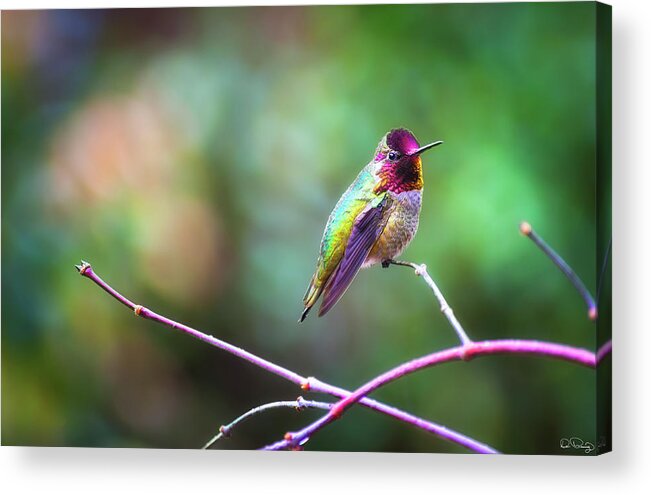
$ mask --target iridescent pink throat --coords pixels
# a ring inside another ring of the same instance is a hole
[[[422,162],[420,156],[411,157],[407,155],[395,163],[391,162],[385,162],[377,173],[380,178],[380,182],[376,187],[374,191],[376,194],[387,191],[397,194],[408,191],[423,189]],[[378,153],[376,159],[383,160],[382,153]]]

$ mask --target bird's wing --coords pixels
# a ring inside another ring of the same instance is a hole
[[[387,214],[390,209],[391,198],[387,192],[360,213],[355,221],[342,258],[336,269],[325,285],[323,299],[318,315],[321,316],[331,309],[343,295],[366,259],[370,251],[384,229],[389,215]]]
[[[333,275],[343,258],[355,221],[370,205],[375,206],[381,199],[374,191],[377,182],[370,164],[360,172],[355,180],[340,198],[331,213],[326,224],[321,241],[320,249],[315,271],[303,299],[304,309],[299,321],[303,321],[311,308],[322,294],[328,281]]]

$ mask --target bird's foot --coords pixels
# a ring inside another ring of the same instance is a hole
[[[389,259],[388,260],[384,260],[381,262],[382,268],[388,268],[393,262],[393,260]]]

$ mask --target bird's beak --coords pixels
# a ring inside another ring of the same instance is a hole
[[[417,156],[430,149],[443,143],[443,141],[437,141],[426,145],[419,148],[410,155],[412,156]]]

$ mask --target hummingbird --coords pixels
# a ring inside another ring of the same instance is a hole
[[[373,158],[361,171],[354,181],[343,194],[330,214],[322,237],[316,268],[303,299],[304,307],[299,322],[303,322],[319,297],[324,296],[317,316],[323,316],[336,304],[349,287],[359,270],[380,263],[386,268],[408,246],[417,231],[422,198],[423,182],[421,153],[443,143],[436,141],[421,147],[411,131],[403,128],[390,130],[379,142]]]

